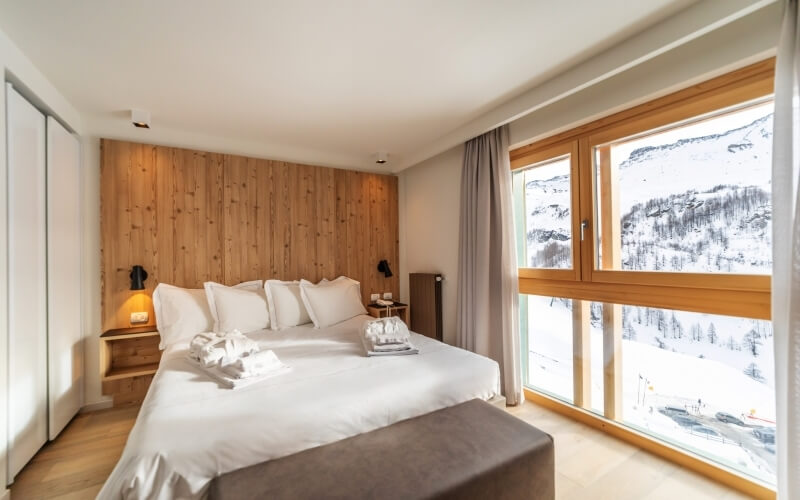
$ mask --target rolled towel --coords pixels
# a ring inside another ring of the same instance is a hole
[[[244,356],[229,364],[220,367],[223,372],[229,376],[239,379],[265,375],[269,373],[283,369],[285,366],[278,358],[272,350],[267,350],[254,353]]]
[[[364,334],[368,337],[376,337],[383,334],[384,330],[384,323],[379,319],[377,320],[372,320],[365,323],[364,328]]]
[[[204,347],[219,340],[219,338],[214,332],[203,332],[194,336],[190,342],[189,351],[189,357],[198,360],[201,352]]]
[[[243,355],[258,351],[258,346],[256,342],[241,334],[237,329],[226,335],[217,335],[211,340],[207,342],[194,352],[190,349],[189,357],[199,362],[204,366],[208,367],[219,363],[226,364],[233,362]],[[199,338],[197,344],[202,343]]]
[[[238,359],[233,365],[237,368],[245,372],[251,372],[259,370],[269,370],[281,368],[283,365],[281,362],[272,350],[267,350],[249,354]]]
[[[410,338],[410,334],[408,329],[404,322],[398,317],[387,317],[366,322],[362,327],[362,332],[365,337],[376,345],[390,344],[408,342]]]
[[[235,330],[236,334],[232,334],[225,337],[222,347],[224,354],[219,360],[221,365],[227,365],[235,362],[241,357],[249,354],[259,352],[258,344],[254,341]]]
[[[208,344],[202,348],[198,354],[197,359],[202,365],[208,367],[216,364],[225,356],[224,339],[221,339],[216,342]]]

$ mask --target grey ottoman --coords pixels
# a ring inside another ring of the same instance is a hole
[[[487,403],[477,399],[357,436],[221,475],[211,482],[209,498],[220,500],[275,499],[551,499],[555,497],[553,440],[549,435]]]

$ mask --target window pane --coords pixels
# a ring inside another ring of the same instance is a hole
[[[770,483],[775,483],[775,408],[773,335],[770,321],[642,307],[622,306],[622,405],[623,423]]]
[[[594,148],[598,209],[598,269],[609,269],[684,272],[712,272],[766,274],[771,273],[771,167],[773,103],[768,101],[737,108]]]
[[[527,345],[528,352],[526,382],[531,387],[551,394],[569,402],[573,402],[572,306],[572,300],[531,295],[520,295],[521,310],[527,310],[527,321],[521,322],[521,332],[524,337],[521,345]]]
[[[570,155],[537,164],[522,170],[516,170],[513,175],[515,199],[515,212],[518,242],[526,242],[520,247],[519,258],[519,266],[531,268],[570,269],[572,265],[571,202]]]

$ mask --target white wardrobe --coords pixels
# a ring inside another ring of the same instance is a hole
[[[8,476],[9,483],[46,441],[54,438],[77,412],[82,402],[83,370],[83,355],[80,294],[81,288],[80,142],[52,117],[47,117],[7,83],[6,88],[6,123],[8,194],[8,330],[9,334],[8,359]]]

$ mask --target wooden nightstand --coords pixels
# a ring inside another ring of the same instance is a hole
[[[393,306],[386,307],[373,303],[366,306],[369,313],[372,317],[380,318],[390,316],[397,316],[408,325],[409,323],[409,305],[397,302],[394,302]]]
[[[153,326],[140,327],[115,329],[107,331],[100,336],[100,372],[103,394],[112,395],[115,405],[126,403],[140,402],[144,397],[160,362],[161,352],[158,347],[160,336]]]

